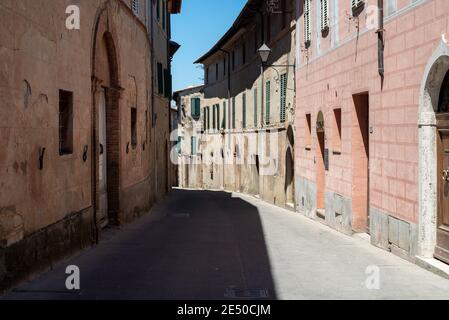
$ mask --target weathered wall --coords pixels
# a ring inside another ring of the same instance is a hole
[[[69,30],[65,27],[66,9],[73,2],[34,0],[14,1],[4,0],[0,4],[0,139],[2,147],[0,152],[0,289],[7,287],[31,271],[35,271],[64,256],[95,241],[99,231],[95,213],[98,208],[98,116],[99,90],[107,87],[107,126],[116,128],[108,133],[107,159],[115,166],[107,175],[115,178],[108,184],[110,203],[118,203],[118,208],[109,222],[126,223],[150,208],[156,196],[156,185],[161,186],[157,193],[162,196],[168,191],[162,177],[166,177],[167,157],[160,156],[156,180],[156,132],[163,135],[158,151],[165,151],[165,143],[169,128],[168,105],[161,107],[158,125],[151,133],[150,99],[151,89],[151,45],[145,23],[145,1],[141,1],[139,18],[129,8],[130,1],[108,0],[85,0],[77,2],[81,15],[81,30]],[[73,154],[59,156],[59,89],[73,91]],[[131,145],[131,107],[137,107],[137,144]],[[43,168],[39,170],[39,153],[44,147]]]
[[[419,220],[418,186],[418,107],[425,67],[443,34],[449,31],[448,20],[449,10],[445,1],[396,1],[396,11],[386,7],[385,28],[385,76],[383,84],[378,72],[378,39],[374,29],[367,29],[365,9],[358,18],[350,17],[350,5],[343,6],[341,2],[330,0],[330,30],[328,36],[322,36],[317,21],[319,5],[312,1],[312,40],[309,48],[305,49],[302,28],[304,22],[301,8],[298,23],[301,28],[298,46],[304,49],[299,53],[297,76],[296,153],[297,202],[305,204],[298,209],[311,216],[316,217],[316,189],[317,173],[315,160],[317,144],[316,123],[318,112],[323,112],[325,121],[326,145],[330,152],[330,168],[325,174],[326,210],[327,222],[340,230],[341,224],[335,224],[335,199],[343,199],[344,217],[343,230],[351,233],[358,218],[353,211],[355,205],[353,195],[359,191],[354,188],[354,179],[359,173],[354,167],[354,157],[357,153],[354,137],[354,129],[358,130],[353,95],[366,92],[369,96],[369,193],[370,229],[373,243],[392,250],[401,249],[405,255],[414,257],[417,238],[416,231]],[[341,108],[341,144],[336,146],[334,142],[337,134],[334,112],[335,108]],[[306,114],[311,114],[311,149],[307,144]],[[398,222],[402,227],[394,227],[388,230],[394,223],[388,224],[388,220]],[[366,6],[377,6],[377,0],[366,1]],[[397,241],[397,237],[402,237],[401,244]],[[357,35],[357,25],[360,29]]]

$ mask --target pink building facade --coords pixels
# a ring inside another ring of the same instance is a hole
[[[369,233],[372,243],[413,261],[436,258],[449,263],[449,214],[446,209],[447,177],[446,141],[445,114],[448,110],[449,82],[449,6],[447,0],[298,0],[297,47],[297,80],[295,169],[297,210],[311,218],[322,220],[331,227],[346,233]]]

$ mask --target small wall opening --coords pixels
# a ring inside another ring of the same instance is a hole
[[[352,224],[353,230],[357,232],[369,232],[369,93],[361,93],[353,96],[353,104],[354,102],[352,125],[352,185],[352,215],[353,219]]]

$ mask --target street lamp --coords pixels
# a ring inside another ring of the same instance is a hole
[[[262,62],[265,63],[268,61],[268,58],[271,52],[271,49],[264,43],[258,50],[260,57]]]

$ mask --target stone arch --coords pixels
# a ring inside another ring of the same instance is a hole
[[[105,151],[106,154],[107,208],[107,218],[110,224],[119,224],[120,218],[120,127],[119,118],[120,120],[120,97],[121,93],[119,59],[117,48],[118,43],[113,24],[113,18],[111,17],[112,3],[106,2],[102,7],[98,9],[92,37],[92,55],[91,59],[92,77],[92,159],[93,190],[94,207],[96,214],[96,221],[100,222],[97,213],[100,204],[99,187],[100,175],[99,168],[100,154]],[[105,100],[105,105],[106,147],[99,143],[99,105]]]
[[[419,173],[419,218],[418,255],[427,258],[433,257],[436,244],[437,212],[438,208],[437,203],[437,147],[436,112],[438,109],[438,103],[440,95],[440,91],[443,80],[449,69],[449,46],[445,41],[441,41],[437,48],[429,60],[425,70],[420,90],[419,107],[418,133],[419,139],[419,157],[418,161]]]

